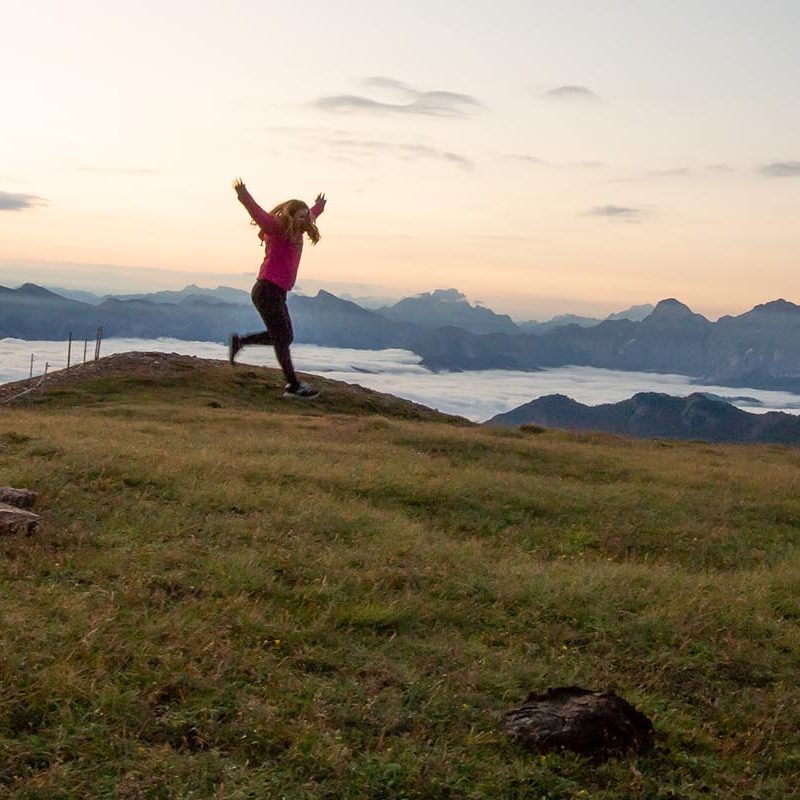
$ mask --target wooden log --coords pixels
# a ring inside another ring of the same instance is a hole
[[[503,727],[507,733],[525,745],[539,752],[565,749],[593,757],[602,761],[612,756],[623,756],[647,751],[653,745],[653,727],[649,718],[613,692],[603,693],[571,686],[547,689],[543,694],[531,693],[523,705],[508,712],[503,718]]]
[[[27,489],[19,489],[8,486],[0,486],[0,502],[21,508],[29,509],[34,506],[38,497],[37,493]]]
[[[21,532],[30,533],[34,531],[41,520],[40,516],[30,511],[5,503],[0,503],[0,534],[5,534]]]

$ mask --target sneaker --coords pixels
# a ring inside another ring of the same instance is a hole
[[[288,398],[311,399],[316,399],[319,395],[319,391],[315,389],[305,382],[301,382],[294,389],[290,383],[286,385],[283,397]]]
[[[237,354],[242,348],[240,337],[236,334],[232,334],[229,338],[229,361],[232,366],[235,362],[235,358]]]

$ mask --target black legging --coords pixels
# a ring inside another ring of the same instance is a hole
[[[240,337],[240,345],[272,345],[287,382],[292,388],[296,388],[299,383],[293,365],[290,353],[290,346],[293,341],[293,328],[286,301],[287,292],[270,281],[259,279],[252,288],[251,297],[253,304],[263,320],[267,330]]]

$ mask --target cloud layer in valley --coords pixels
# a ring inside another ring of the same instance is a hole
[[[495,370],[454,373],[433,373],[421,365],[419,357],[408,351],[396,349],[377,351],[336,348],[300,344],[293,346],[294,361],[299,370],[385,392],[475,421],[482,421],[544,395],[562,393],[588,405],[617,402],[641,391],[659,391],[678,396],[685,396],[696,391],[710,392],[727,399],[739,407],[752,412],[779,410],[800,414],[800,396],[784,392],[714,386],[696,386],[688,376],[616,371],[586,367],[566,367],[530,372]],[[48,360],[52,369],[63,368],[66,358],[66,343],[0,339],[0,383],[28,378],[31,352],[35,355],[34,375],[40,374]],[[172,339],[107,339],[102,344],[102,355],[134,351],[174,352],[212,359],[227,360],[227,347],[221,343],[184,341]],[[251,347],[243,350],[242,363],[275,367],[274,356],[270,348]],[[77,351],[73,346],[73,363]]]

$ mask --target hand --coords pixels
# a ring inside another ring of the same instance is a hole
[[[324,208],[327,202],[327,200],[325,197],[324,193],[319,193],[321,194],[318,194],[315,200],[315,205],[317,204],[321,204],[323,208]]]
[[[232,185],[238,197],[241,197],[242,193],[247,191],[244,183],[241,178],[235,178],[232,183]]]

